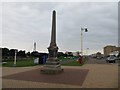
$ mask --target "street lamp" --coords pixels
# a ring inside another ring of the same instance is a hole
[[[17,50],[15,48],[15,52],[14,61],[14,65],[12,66],[16,66],[16,60],[17,54]]]
[[[82,28],[81,26],[81,54],[83,57],[83,39],[82,41],[83,37],[83,31],[86,32],[88,32],[88,29],[86,28]]]
[[[88,52],[89,48],[86,48],[86,54],[88,57]]]

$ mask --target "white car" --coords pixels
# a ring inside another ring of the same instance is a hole
[[[106,62],[114,62],[115,64],[116,60],[116,56],[112,55],[110,55],[106,60]]]

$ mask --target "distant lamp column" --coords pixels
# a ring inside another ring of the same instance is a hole
[[[34,42],[34,46],[33,51],[36,52],[36,42]]]
[[[81,54],[83,57],[83,31],[86,32],[88,32],[88,29],[86,28],[82,28],[81,26]]]
[[[17,50],[15,50],[14,62],[14,65],[12,66],[16,66],[16,60],[17,54]]]
[[[88,52],[89,48],[86,48],[86,54],[88,57]]]

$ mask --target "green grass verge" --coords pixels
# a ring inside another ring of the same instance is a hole
[[[17,60],[16,67],[24,67],[31,66],[35,66],[34,61],[35,60],[32,59],[28,60]],[[14,63],[13,61],[7,61],[7,63],[1,65],[4,67],[11,67],[15,64]]]
[[[80,64],[76,61],[71,61],[71,62],[64,64],[61,65],[63,66],[82,66],[82,64]]]
[[[78,59],[69,61],[66,63],[61,65],[66,66],[81,66],[87,63],[88,59],[89,58],[85,57],[83,59],[83,63],[81,64],[76,60]]]
[[[61,62],[65,62],[61,64],[63,65],[61,66],[81,66],[85,64],[86,62],[87,64],[88,58],[84,58],[83,60],[83,64],[79,64],[77,61],[77,59],[71,58],[60,58]],[[34,63],[34,59],[28,59],[24,60],[17,60],[16,67],[25,67],[32,66],[36,66]],[[1,65],[4,67],[13,67],[14,63],[11,59],[10,61],[7,61],[7,63]]]

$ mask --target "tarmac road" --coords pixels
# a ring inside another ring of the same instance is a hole
[[[89,59],[87,63],[88,64],[110,64],[108,63],[107,63],[105,59],[101,59],[91,58],[89,56]],[[116,64],[118,62],[116,59]]]

